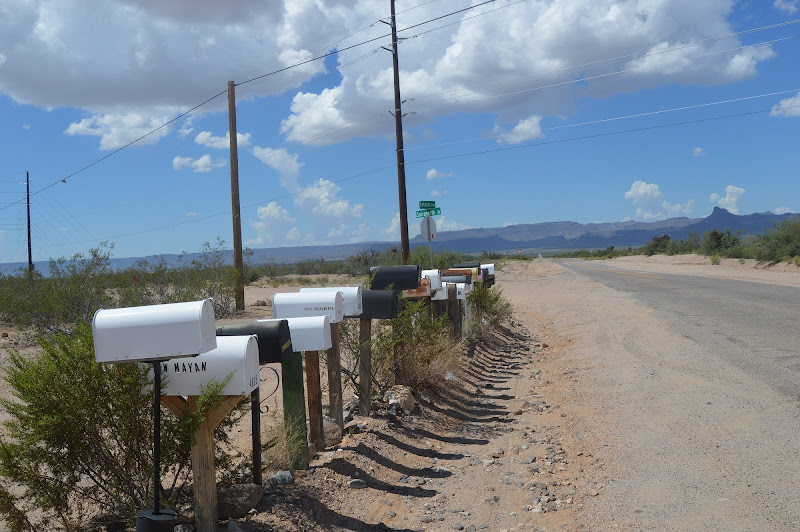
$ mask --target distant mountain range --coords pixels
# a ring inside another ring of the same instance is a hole
[[[742,215],[735,215],[724,209],[716,207],[707,218],[692,219],[681,217],[653,222],[639,222],[633,221],[583,224],[565,221],[513,225],[499,228],[480,228],[441,232],[436,234],[433,244],[435,249],[446,249],[467,253],[493,252],[514,253],[521,249],[526,253],[563,251],[578,249],[596,249],[610,246],[623,247],[644,245],[654,237],[666,234],[675,240],[686,239],[693,231],[700,235],[712,229],[738,231],[748,234],[760,233],[777,223],[798,215],[790,214],[777,215],[770,212]],[[383,251],[399,243],[376,241],[341,245],[285,247],[253,249],[252,262],[256,264],[273,261],[280,263],[293,263],[305,260],[339,260],[363,251],[371,249]],[[123,269],[143,258],[112,258],[113,268]],[[0,264],[0,271],[7,273],[21,267],[27,267],[27,263]],[[412,248],[421,245],[428,246],[427,241],[420,235],[410,241]],[[163,257],[170,263],[176,263],[179,256],[170,254]],[[41,271],[47,271],[47,263],[37,262],[36,267]],[[199,254],[187,254],[184,260],[190,260]],[[232,252],[228,251],[227,257],[232,263]]]

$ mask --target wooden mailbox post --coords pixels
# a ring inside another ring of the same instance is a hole
[[[240,400],[260,385],[257,336],[224,336],[217,338],[218,348],[188,361],[178,359],[161,362],[161,370],[168,378],[160,401],[177,417],[181,419],[196,410],[198,399],[204,387],[213,380],[225,384],[221,392],[222,400],[205,414],[204,419],[194,433],[191,452],[195,499],[195,526],[201,532],[212,532],[216,530],[218,516],[216,478],[214,459],[213,431],[235,407]]]

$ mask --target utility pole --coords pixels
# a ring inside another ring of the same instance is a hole
[[[228,93],[229,126],[230,146],[231,190],[233,233],[233,243],[234,267],[237,272],[235,298],[236,310],[244,310],[244,287],[243,262],[240,207],[238,175],[238,150],[236,120],[235,93],[235,81],[228,81],[227,85]]]
[[[401,241],[401,262],[404,266],[408,261],[409,251],[408,223],[403,142],[402,117],[399,75],[397,37],[396,31],[395,0],[390,0],[391,15],[392,55],[393,59],[395,108],[394,113],[396,128],[397,162]]]
[[[28,266],[29,272],[34,271],[35,267],[33,263],[32,256],[31,231],[30,203],[30,189],[29,172],[26,171],[26,186],[27,208],[27,236],[28,258]]]

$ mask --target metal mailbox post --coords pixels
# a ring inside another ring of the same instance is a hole
[[[294,293],[280,293],[275,295],[273,299],[273,316],[277,318],[304,317],[327,315],[330,321],[332,346],[327,350],[327,369],[329,389],[329,401],[331,417],[335,420],[340,429],[344,429],[339,338],[339,323],[344,319],[344,298],[342,292],[337,290],[329,290]],[[350,293],[351,299],[355,298],[356,294]]]
[[[305,401],[303,389],[302,362],[299,355],[293,357],[289,328],[287,320],[275,320],[270,322],[249,322],[223,325],[217,328],[217,336],[232,336],[255,335],[257,339],[259,365],[274,363],[281,363],[281,379],[283,383],[284,409],[284,419],[286,427],[296,427],[289,433],[297,436],[303,445],[290,445],[289,448],[297,452],[297,456],[292,456],[293,468],[298,469],[308,469],[308,453],[306,443],[307,434],[305,422]],[[262,485],[261,438],[261,403],[259,386],[251,392],[251,415],[253,458],[253,483]],[[294,397],[292,393],[297,394],[299,389],[299,398]]]
[[[397,290],[363,290],[362,295],[362,312],[359,317],[359,342],[360,346],[359,363],[359,414],[366,417],[370,416],[371,402],[371,355],[372,319],[389,319],[397,317],[399,304]]]
[[[111,363],[136,362],[149,362],[153,363],[154,381],[154,430],[153,469],[154,503],[152,509],[138,510],[137,515],[136,532],[167,532],[174,528],[177,515],[174,511],[162,510],[160,506],[160,442],[161,360],[195,356],[217,348],[213,305],[210,299],[202,301],[115,309],[101,309],[95,313],[92,323],[96,361]]]
[[[308,438],[318,451],[325,448],[322,409],[322,397],[320,381],[319,360],[319,351],[330,349],[332,345],[332,338],[330,320],[328,315],[302,317],[284,318],[289,327],[292,349],[299,355],[302,351],[305,361],[306,383],[308,391],[307,401],[309,418],[309,429]],[[302,393],[302,382],[298,390],[289,392],[292,396],[291,402],[298,410],[299,417],[298,395]],[[258,323],[268,323],[276,320],[259,320]],[[305,416],[302,423],[305,427]],[[299,356],[294,357],[298,361]],[[293,382],[297,383],[296,378]]]

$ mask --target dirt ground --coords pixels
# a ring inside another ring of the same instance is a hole
[[[763,430],[776,431],[776,439],[790,438],[797,425],[784,422],[797,414],[796,405],[747,384],[747,379],[717,359],[696,368],[697,347],[624,295],[568,272],[554,261],[513,262],[497,271],[497,284],[515,309],[512,321],[465,346],[461,369],[448,376],[449,392],[436,397],[419,397],[415,412],[390,419],[384,406],[370,418],[356,417],[357,426],[340,444],[319,453],[308,472],[294,472],[294,484],[270,487],[253,513],[235,522],[243,531],[514,530],[790,530],[799,517],[769,485],[780,481],[780,463],[758,462],[759,476],[744,483],[729,471],[741,464],[740,447],[725,446],[733,432],[772,456],[790,460],[758,439]],[[658,257],[623,257],[607,264],[635,270],[719,276],[800,287],[800,270],[791,264],[772,267],[729,259],[714,267],[705,256]],[[246,290],[247,319],[272,316],[270,307],[255,304],[270,300],[276,289],[258,282]],[[266,398],[262,430],[266,433],[281,417],[280,392]],[[233,453],[250,454],[249,419],[235,428]],[[710,404],[709,395],[750,405],[733,414]],[[273,370],[262,368],[262,395],[268,395],[278,384]],[[1,345],[24,344],[25,338],[0,339]],[[364,480],[365,488],[350,487],[353,479]],[[345,402],[355,396],[347,388]],[[677,349],[686,359],[672,356]],[[709,410],[697,413],[698,404]]]

